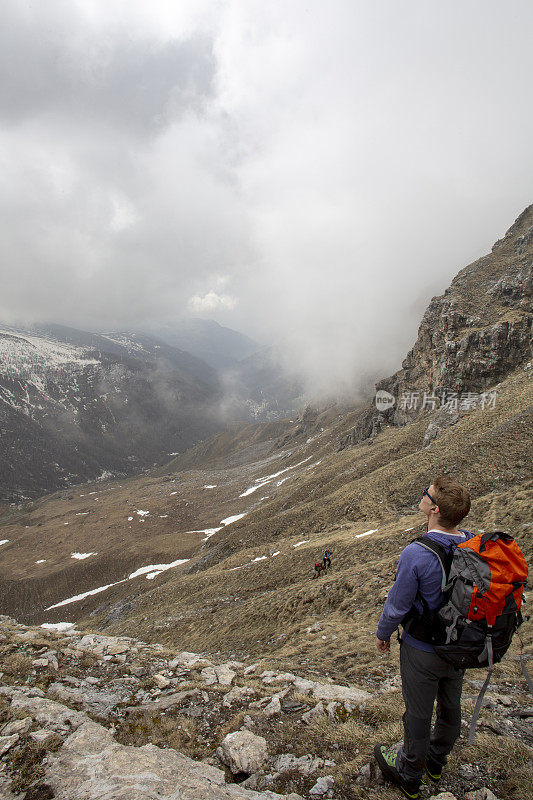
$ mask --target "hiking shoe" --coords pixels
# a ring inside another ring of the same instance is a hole
[[[427,757],[425,764],[425,772],[427,776],[432,782],[437,783],[441,780],[443,767],[437,762],[430,757]]]
[[[400,774],[396,766],[397,752],[384,746],[377,744],[374,749],[374,755],[381,771],[385,779],[397,785],[405,796],[411,800],[418,800],[420,781],[406,781]]]

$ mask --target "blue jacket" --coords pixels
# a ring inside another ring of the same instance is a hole
[[[422,613],[422,604],[416,595],[421,594],[431,611],[441,607],[444,598],[441,590],[442,580],[442,568],[436,555],[415,542],[411,542],[400,555],[395,581],[388,595],[378,625],[376,635],[380,640],[387,640],[398,627],[405,616],[413,606]],[[453,550],[460,543],[474,537],[471,533],[460,528],[462,535],[448,534],[438,531],[429,531],[423,536]],[[402,641],[420,650],[434,652],[433,647],[429,644],[416,639],[403,630]]]

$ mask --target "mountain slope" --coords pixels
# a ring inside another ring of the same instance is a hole
[[[247,358],[260,349],[260,346],[249,337],[231,329],[220,325],[214,321],[196,318],[180,319],[164,325],[155,325],[149,329],[153,334],[173,347],[189,352],[206,363],[217,369],[222,369],[233,366],[243,359]]]
[[[37,327],[29,330],[4,327],[0,332],[0,432],[2,439],[0,458],[0,499],[11,500],[34,496],[99,475],[128,474],[161,460],[168,453],[181,451],[221,426],[216,415],[216,406],[220,399],[220,384],[213,370],[194,357],[151,339],[119,334],[100,336],[58,326]]]

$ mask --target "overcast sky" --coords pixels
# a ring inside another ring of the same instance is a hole
[[[267,343],[277,342],[316,388],[395,371],[414,340],[420,319],[430,297],[443,291],[460,268],[489,250],[533,197],[531,76],[533,4],[515,1],[341,0],[179,0],[2,0],[0,34],[0,320],[48,320],[90,328],[123,328],[189,315],[209,317]]]

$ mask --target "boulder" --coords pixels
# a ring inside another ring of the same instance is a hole
[[[194,698],[203,696],[201,691],[194,689],[170,694],[154,701],[150,701],[137,705],[130,706],[124,709],[129,714],[155,713],[166,710],[181,703],[188,698]]]
[[[313,796],[321,796],[328,795],[332,789],[334,784],[334,780],[333,776],[324,776],[319,778],[312,788],[310,790],[309,794]]]
[[[201,670],[201,677],[207,685],[217,684],[230,686],[237,674],[226,664],[221,665],[216,665],[212,667],[208,667]]]
[[[31,717],[24,717],[26,718],[13,720],[4,725],[1,731],[1,736],[10,736],[14,734],[22,735],[28,732],[31,726],[32,722]]]
[[[268,752],[266,739],[256,735],[247,730],[241,730],[229,734],[224,738],[216,752],[220,760],[227,765],[233,774],[245,773],[250,774],[260,771],[268,760]]]
[[[432,795],[429,800],[457,800],[456,796],[451,793],[452,792],[444,791],[446,792],[442,792],[437,795]]]
[[[319,700],[332,701],[348,701],[358,706],[372,699],[372,695],[367,691],[351,686],[346,686],[331,684],[323,684],[315,683],[311,691],[312,695]]]
[[[276,757],[272,765],[272,769],[276,772],[280,773],[286,771],[293,770],[297,770],[303,775],[307,776],[325,767],[329,768],[335,766],[334,762],[330,760],[325,760],[314,756],[310,754],[299,758],[292,754],[288,753],[284,753]]]
[[[155,674],[153,677],[154,682],[159,689],[164,690],[170,686],[170,680],[162,674]]]
[[[302,720],[306,723],[310,723],[317,719],[321,717],[325,712],[324,706],[322,702],[319,702],[309,711],[302,715]]]
[[[226,784],[224,771],[201,762],[196,762],[172,749],[164,749],[149,745],[139,747],[125,746],[115,742],[110,732],[96,723],[89,721],[81,725],[66,741],[61,749],[48,757],[44,781],[53,788],[55,800],[144,800],[152,800],[156,797],[162,800],[290,800],[272,792],[251,792],[235,784]]]
[[[173,670],[180,666],[190,670],[201,665],[204,666],[212,666],[212,662],[205,658],[197,654],[191,652],[183,651],[177,655],[174,659],[169,662],[169,668]]]
[[[89,720],[88,716],[83,712],[73,710],[55,701],[38,697],[29,696],[22,692],[15,691],[12,697],[11,712],[22,712],[36,720],[41,726],[59,733],[70,732]]]
[[[0,736],[0,757],[6,753],[19,741],[19,736],[16,732],[15,734],[8,736]]]
[[[240,702],[255,694],[254,690],[248,687],[243,687],[235,686],[228,692],[224,695],[223,700],[223,707],[229,707],[235,702]]]
[[[57,682],[49,685],[47,694],[53,699],[56,699],[62,702],[81,706],[83,710],[106,718],[112,710],[120,703],[128,699],[132,694],[131,689],[125,686],[115,686],[115,691],[106,690],[102,691],[82,686],[75,688]]]
[[[269,718],[276,715],[281,713],[281,703],[279,695],[274,695],[270,701],[265,707],[263,711],[264,715]]]

